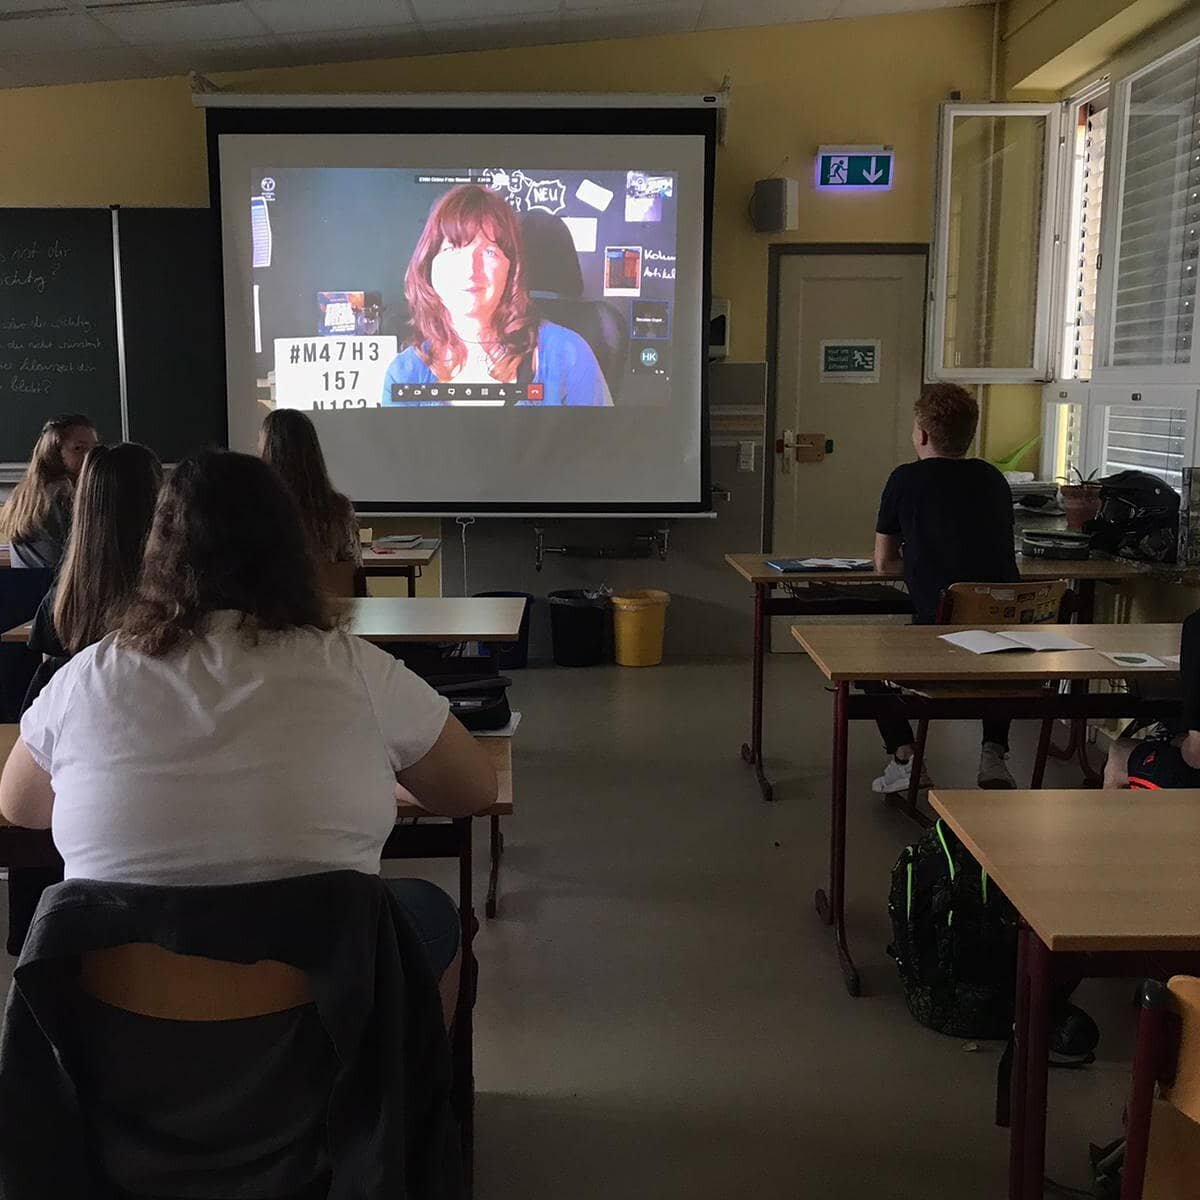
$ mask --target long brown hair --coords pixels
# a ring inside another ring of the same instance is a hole
[[[511,263],[505,288],[494,314],[492,332],[496,340],[489,353],[495,378],[514,376],[521,362],[536,350],[539,319],[534,311],[524,281],[524,253],[519,221],[512,208],[496,193],[479,185],[465,184],[451,189],[433,206],[406,271],[405,290],[410,310],[411,342],[422,359],[440,379],[451,379],[466,361],[467,349],[454,329],[442,301],[432,287],[431,264],[445,241],[456,247],[467,245],[481,232],[502,250]]]
[[[269,413],[263,421],[260,437],[260,456],[277,471],[297,502],[311,550],[319,564],[343,560],[353,551],[354,513],[350,501],[332,487],[316,431],[310,419],[300,410],[278,409]]]
[[[27,469],[0,511],[0,536],[8,541],[23,541],[35,537],[43,526],[55,498],[64,491],[70,494],[72,482],[62,457],[62,449],[70,430],[74,428],[96,429],[92,419],[82,414],[63,414],[46,421],[33,448]]]
[[[121,625],[121,641],[148,655],[161,656],[195,636],[209,613],[220,610],[240,611],[248,634],[310,626],[328,631],[336,624],[320,588],[296,503],[276,472],[256,457],[224,451],[205,451],[181,461],[163,487],[148,540],[139,587]]]
[[[53,619],[55,631],[64,648],[73,654],[96,641],[117,627],[134,593],[162,479],[161,463],[151,450],[134,442],[110,446],[99,445],[88,452],[77,486],[69,538],[55,593]]]

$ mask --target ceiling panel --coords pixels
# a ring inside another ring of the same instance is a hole
[[[86,16],[72,14],[40,17],[24,17],[0,22],[0,53],[6,55],[68,52],[119,44],[118,39]]]
[[[375,28],[386,30],[412,23],[409,6],[402,0],[339,0],[335,3],[314,3],[309,0],[248,0],[247,7],[271,29],[279,33],[301,33]]]
[[[212,72],[292,65],[299,61],[294,50],[281,42],[277,44],[260,39],[231,39],[205,43],[165,43],[138,47],[142,52],[156,63],[160,69],[159,73],[182,74],[189,71]]]
[[[110,8],[99,14],[101,20],[125,42],[136,45],[165,44],[180,42],[205,43],[262,37],[267,33],[261,22],[238,0],[229,0],[225,3],[124,5],[118,10]]]
[[[697,28],[714,29],[780,24],[789,22],[820,20],[830,18],[841,0],[704,0]]]
[[[673,2],[629,6],[627,2],[620,7],[563,9],[562,26],[565,39],[571,41],[596,40],[670,33],[689,32],[695,29],[701,7],[700,0],[677,0]]]
[[[509,20],[484,23],[474,20],[438,23],[422,22],[433,53],[452,53],[512,46],[551,44],[562,40],[557,11],[544,11]]]
[[[630,37],[950,7],[986,0],[527,0],[0,0],[0,87],[174,73],[192,69],[213,72],[303,62],[339,61]]]
[[[413,8],[417,18],[423,25],[449,21],[473,19],[484,25],[506,18],[556,11],[559,6],[559,0],[412,0]]]

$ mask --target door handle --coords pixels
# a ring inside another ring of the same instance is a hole
[[[796,440],[796,435],[793,430],[785,429],[780,437],[776,439],[775,448],[776,455],[781,456],[780,467],[781,473],[786,474],[790,473],[792,462],[795,456]]]

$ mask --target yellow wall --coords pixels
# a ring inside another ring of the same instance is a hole
[[[768,247],[769,241],[928,242],[930,235],[937,105],[954,88],[970,99],[985,99],[990,61],[991,9],[972,7],[926,13],[629,40],[618,49],[610,42],[263,71],[218,77],[236,90],[270,91],[507,90],[708,92],[730,74],[734,86],[726,144],[719,152],[715,208],[714,293],[731,299],[732,358],[764,358]],[[203,118],[192,106],[184,78],[0,91],[0,205],[202,205],[208,203]],[[827,196],[812,191],[813,154],[820,143],[893,144],[897,154],[897,186],[882,196]],[[774,174],[793,175],[802,181],[801,228],[793,234],[773,237],[753,233],[746,213],[753,180]]]

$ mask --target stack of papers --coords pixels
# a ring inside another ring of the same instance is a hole
[[[1057,634],[1037,630],[995,633],[978,630],[970,630],[941,635],[941,639],[976,654],[984,654],[1005,651],[1067,651],[1092,649],[1091,646]]]
[[[871,560],[852,558],[806,558],[802,559],[788,558],[767,560],[767,565],[782,573],[791,573],[837,571],[867,571],[873,569],[874,564]]]

